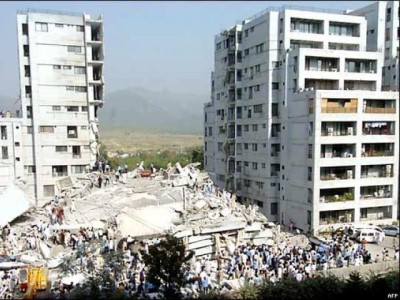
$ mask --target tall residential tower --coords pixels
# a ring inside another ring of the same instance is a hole
[[[22,157],[24,168],[23,177],[28,181],[28,192],[36,196],[38,204],[59,192],[63,187],[65,177],[86,172],[96,160],[98,151],[98,110],[104,103],[104,67],[103,18],[91,19],[90,15],[36,10],[18,11],[17,17],[21,107],[20,114],[22,118]]]
[[[205,105],[205,168],[212,174],[217,185],[236,192],[239,199],[244,202],[257,204],[270,220],[287,224],[291,221],[304,230],[321,230],[334,224],[353,222],[388,222],[397,218],[399,131],[398,119],[399,105],[398,92],[381,92],[383,60],[382,52],[367,47],[367,17],[351,15],[346,11],[332,11],[309,8],[284,7],[268,9],[218,34],[215,39],[215,65],[211,80],[212,84],[211,101]]]

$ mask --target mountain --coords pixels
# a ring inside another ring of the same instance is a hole
[[[100,125],[102,129],[113,128],[132,128],[151,131],[160,130],[164,132],[179,133],[190,133],[197,134],[202,132],[203,110],[204,103],[208,101],[210,96],[179,93],[174,93],[167,91],[152,91],[141,88],[133,88],[107,93],[105,103],[99,112]]]

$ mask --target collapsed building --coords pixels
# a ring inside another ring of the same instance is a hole
[[[34,227],[48,216],[53,207],[65,207],[63,222],[52,225],[55,230],[66,230],[78,232],[81,228],[107,228],[112,224],[116,225],[116,236],[117,242],[129,236],[137,240],[154,240],[170,234],[183,239],[188,251],[193,250],[196,258],[204,256],[214,259],[217,253],[232,253],[239,244],[248,243],[256,245],[266,244],[272,247],[289,236],[280,232],[280,226],[268,221],[266,217],[259,212],[256,205],[245,206],[236,202],[235,195],[219,189],[213,184],[208,175],[197,168],[199,164],[189,164],[183,167],[178,163],[142,179],[143,169],[142,165],[130,172],[124,174],[118,182],[111,181],[108,186],[101,188],[95,187],[100,173],[92,172],[75,178],[67,177],[57,182],[61,193],[57,198],[41,208],[31,206],[32,200],[24,199],[30,206],[18,205],[18,211],[10,208],[14,215],[5,217],[2,227],[11,222],[8,226],[16,236],[28,236],[34,231]],[[21,247],[22,239],[18,238],[2,249],[4,255],[12,254],[16,259],[12,262],[0,262],[0,269],[17,268],[28,265],[46,267],[49,271],[49,280],[61,279],[59,268],[65,259],[73,257],[77,250],[72,250],[61,245],[54,245],[42,239],[36,242],[38,246],[36,250],[25,250]],[[72,274],[64,281],[69,282],[84,280],[85,276],[81,274]],[[12,187],[13,194],[23,198],[23,191],[17,187]],[[6,193],[2,196],[11,199]]]

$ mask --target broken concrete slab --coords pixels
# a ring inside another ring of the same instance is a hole
[[[189,243],[188,248],[190,250],[199,249],[197,248],[202,248],[213,245],[214,243],[212,239],[208,239],[210,240],[204,240],[192,243]]]
[[[247,223],[246,222],[238,221],[227,221],[227,222],[216,224],[211,225],[213,226],[206,227],[202,227],[201,230],[201,234],[213,233],[240,229],[245,228],[245,227]]]

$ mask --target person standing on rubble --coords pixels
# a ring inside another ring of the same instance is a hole
[[[98,186],[101,190],[103,179],[101,173],[98,178]]]
[[[71,213],[76,211],[75,204],[75,199],[71,199],[71,203],[70,210]]]

